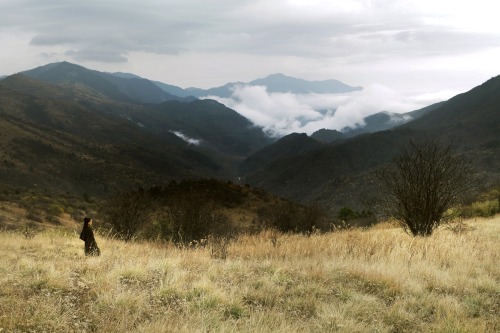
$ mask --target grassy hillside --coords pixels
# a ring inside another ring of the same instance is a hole
[[[252,236],[243,236],[229,248],[229,258],[223,261],[210,258],[210,248],[180,249],[167,244],[141,243],[126,243],[97,234],[97,240],[104,254],[96,258],[85,258],[77,228],[74,232],[48,231],[29,239],[18,233],[0,232],[0,332],[309,332],[498,332],[500,328],[500,217],[488,220],[467,221],[471,230],[459,234],[442,227],[431,239],[412,238],[388,225],[367,231],[351,230],[308,237],[301,236],[279,235],[275,247],[272,240],[275,235],[264,233]]]

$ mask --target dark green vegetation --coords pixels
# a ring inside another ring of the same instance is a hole
[[[110,74],[93,71],[66,62],[45,66],[0,80],[0,190],[4,193],[49,193],[53,196],[88,197],[97,201],[124,191],[167,185],[172,180],[215,178],[261,188],[274,194],[303,203],[317,202],[336,217],[342,207],[358,212],[369,211],[377,213],[370,204],[380,190],[374,176],[376,171],[393,160],[410,140],[433,139],[452,145],[456,152],[472,162],[481,182],[480,191],[486,192],[498,183],[500,166],[500,77],[494,78],[468,92],[410,114],[416,119],[401,126],[381,131],[391,125],[392,115],[381,113],[366,119],[367,131],[379,131],[352,137],[343,133],[325,130],[308,137],[303,134],[293,134],[278,140],[267,137],[264,132],[236,112],[214,101],[172,96],[151,82],[129,74],[118,73]],[[288,84],[305,84],[279,75],[262,79],[270,85],[285,79]],[[303,228],[296,225],[289,229]]]
[[[117,236],[128,241],[134,238],[160,239],[183,245],[201,242],[211,239],[228,239],[239,233],[257,232],[268,229],[284,232],[296,232],[309,234],[317,230],[330,230],[335,222],[328,218],[320,207],[313,205],[305,206],[275,197],[261,190],[213,179],[204,179],[196,181],[171,182],[165,186],[155,186],[150,188],[123,192],[109,198],[100,205],[100,213],[108,228]]]

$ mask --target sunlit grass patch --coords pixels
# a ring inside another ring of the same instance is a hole
[[[231,246],[227,260],[212,260],[209,248],[183,249],[165,243],[123,242],[97,234],[97,240],[103,251],[101,257],[84,257],[82,243],[76,235],[50,232],[38,234],[30,240],[17,233],[0,233],[0,327],[6,332],[133,332],[363,332],[497,332],[500,326],[500,268],[498,264],[500,249],[500,223],[498,219],[467,221],[474,229],[460,235],[441,227],[431,238],[411,238],[398,229],[351,230],[307,236],[295,235],[279,235],[279,246],[274,246],[266,233],[242,236]]]

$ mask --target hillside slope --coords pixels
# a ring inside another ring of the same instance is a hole
[[[3,162],[0,166],[0,184],[14,188],[26,188],[35,187],[61,192],[84,193],[103,193],[117,188],[150,185],[171,179],[178,179],[211,175],[222,176],[222,167],[208,156],[171,133],[168,140],[147,133],[135,124],[113,112],[117,105],[103,103],[102,96],[91,95],[84,101],[79,100],[86,95],[81,91],[77,91],[48,84],[19,75],[15,75],[0,81],[0,131],[2,139],[0,143],[0,155]],[[94,108],[97,99],[101,108]],[[102,107],[109,108],[108,112],[103,112]]]
[[[299,156],[318,149],[324,145],[316,140],[307,136],[305,133],[300,134],[294,133],[286,136],[267,146],[245,159],[242,163],[240,169],[243,174],[251,173],[264,168],[269,164],[277,160],[295,156]]]

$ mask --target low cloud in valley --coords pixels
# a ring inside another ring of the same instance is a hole
[[[198,139],[196,139],[189,137],[181,132],[179,131],[171,131],[171,133],[175,134],[175,135],[183,140],[189,144],[192,144],[197,146],[202,142]]]
[[[372,84],[360,91],[338,94],[300,94],[267,92],[266,86],[236,85],[231,98],[224,98],[213,96],[207,96],[206,98],[214,99],[235,110],[252,121],[256,125],[261,127],[272,135],[277,136],[285,135],[294,132],[303,132],[310,134],[322,128],[340,130],[346,127],[355,127],[364,125],[363,118],[378,112],[385,111],[396,113],[410,112],[451,97],[457,92],[447,91],[414,95],[406,95],[379,84]]]

